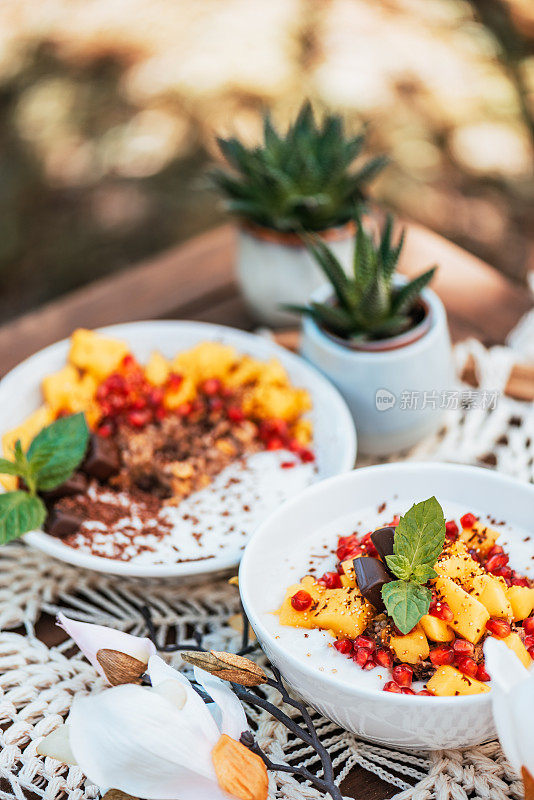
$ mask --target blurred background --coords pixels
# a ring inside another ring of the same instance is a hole
[[[221,221],[225,216],[205,174],[216,155],[215,135],[237,133],[252,142],[258,136],[262,109],[269,106],[282,126],[306,95],[319,107],[343,112],[351,129],[368,123],[370,151],[389,153],[393,162],[374,185],[373,194],[394,210],[427,225],[475,253],[521,283],[534,262],[534,0],[112,0],[3,0],[0,6],[0,311],[3,321],[85,283],[142,260]]]

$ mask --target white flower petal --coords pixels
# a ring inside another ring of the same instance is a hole
[[[57,618],[57,624],[64,629],[101,676],[105,678],[102,668],[95,657],[99,649],[115,650],[131,656],[147,664],[151,655],[157,651],[154,645],[148,638],[135,636],[103,626],[79,622],[68,618],[60,613]]]
[[[70,746],[70,730],[69,725],[63,724],[53,731],[40,742],[36,749],[38,754],[54,758],[66,764],[76,765],[76,760]]]
[[[218,737],[216,732],[215,741],[204,736],[200,726],[192,724],[192,715],[186,715],[166,699],[151,690],[132,684],[125,684],[85,698],[76,698],[69,719],[71,729],[70,742],[72,750],[79,766],[90,779],[102,788],[112,787],[146,800],[173,800],[185,798],[185,789],[192,780],[196,784],[217,783],[211,754]]]
[[[168,700],[170,702],[179,710],[183,708],[187,700],[187,692],[184,686],[180,682],[173,679],[169,679],[160,683],[155,687],[152,688],[152,690]]]
[[[221,733],[226,734],[232,738],[239,741],[241,734],[249,728],[245,713],[241,703],[228,684],[221,679],[195,666],[194,670],[195,678],[212,698],[220,710],[221,714]]]

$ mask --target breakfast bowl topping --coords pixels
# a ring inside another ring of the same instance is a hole
[[[499,639],[529,668],[534,656],[534,583],[510,567],[508,555],[498,543],[498,531],[484,524],[470,511],[458,519],[445,520],[440,503],[433,497],[415,505],[389,525],[363,535],[340,536],[337,543],[335,571],[327,571],[320,577],[306,574],[297,585],[290,586],[277,614],[281,625],[323,630],[333,636],[331,644],[337,652],[365,671],[379,669],[384,692],[425,696],[445,696],[468,695],[488,692],[490,677],[485,667],[483,645],[489,637]]]

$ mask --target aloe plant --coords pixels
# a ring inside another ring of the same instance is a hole
[[[404,230],[396,243],[392,242],[393,218],[388,216],[380,236],[376,238],[364,230],[361,219],[357,216],[352,276],[347,274],[329,248],[319,236],[305,233],[303,237],[310,251],[332,285],[334,296],[334,303],[321,303],[313,302],[308,306],[289,306],[290,310],[311,316],[319,325],[344,338],[355,340],[375,340],[395,336],[409,329],[414,323],[414,306],[421,292],[430,282],[435,272],[436,266],[403,285],[394,282],[394,276],[404,243]]]
[[[216,186],[227,196],[227,209],[238,216],[281,232],[320,231],[348,222],[363,199],[365,187],[385,165],[387,158],[380,156],[370,159],[357,169],[352,169],[352,165],[361,154],[365,143],[365,135],[347,136],[344,132],[342,119],[339,115],[327,114],[320,125],[316,120],[310,102],[304,102],[295,121],[284,135],[276,130],[268,113],[264,118],[264,145],[248,148],[236,138],[218,139],[219,148],[232,170],[218,169],[211,173]]]

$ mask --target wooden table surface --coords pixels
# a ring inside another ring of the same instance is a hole
[[[77,327],[96,327],[117,322],[158,318],[183,318],[216,322],[252,330],[254,323],[238,293],[234,278],[235,230],[230,226],[224,226],[208,232],[151,260],[132,267],[81,289],[0,327],[0,376],[23,359],[50,343],[66,337]],[[457,341],[472,335],[487,344],[502,343],[508,333],[531,306],[527,291],[509,281],[482,261],[420,226],[410,225],[400,270],[409,275],[434,264],[441,266],[433,286],[446,305],[452,337]],[[349,774],[342,787],[344,793],[359,800],[380,800],[393,796],[398,790],[358,766]],[[36,632],[50,646],[61,641],[61,633],[50,618],[43,618]]]

